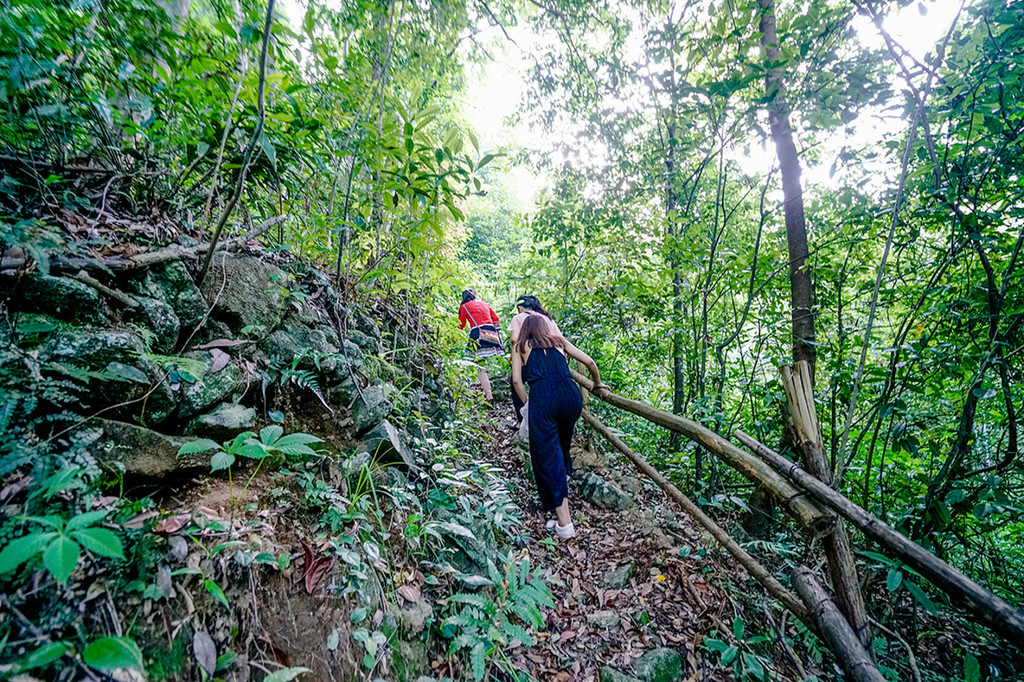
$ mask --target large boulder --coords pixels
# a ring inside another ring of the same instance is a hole
[[[187,353],[185,357],[203,362],[205,369],[199,380],[191,384],[182,384],[180,405],[178,411],[178,417],[184,419],[194,416],[216,404],[232,397],[243,388],[243,376],[241,371],[234,363],[229,362],[215,372],[210,371],[215,361],[214,354],[208,351],[200,351],[192,353]]]
[[[283,294],[288,275],[280,269],[256,257],[244,255],[224,254],[214,258],[209,272],[203,283],[201,290],[206,299],[213,304],[213,316],[223,321],[236,333],[248,328],[265,334],[275,327],[283,313]]]
[[[394,409],[394,405],[388,398],[389,391],[385,388],[390,385],[385,384],[368,387],[362,390],[352,406],[351,415],[355,432],[360,435],[364,434],[384,420]]]
[[[144,423],[159,423],[174,411],[176,399],[165,381],[162,368],[146,358],[145,344],[139,336],[126,330],[105,330],[83,329],[56,335],[46,342],[39,352],[45,369],[66,376],[82,376],[82,370],[93,373],[82,388],[81,401],[86,408],[98,408],[122,405],[112,416],[122,418],[133,416]],[[95,379],[95,372],[104,375],[105,379]]]
[[[13,308],[21,311],[45,314],[58,319],[79,323],[96,323],[102,319],[102,301],[97,290],[75,279],[38,274],[33,274],[19,280],[11,300]]]
[[[316,355],[325,356],[339,353],[337,334],[328,326],[309,328],[289,321],[271,333],[260,343],[259,348],[270,357],[277,357],[290,364],[295,356],[303,353],[306,355],[299,366],[313,368]],[[321,361],[324,371],[331,371],[335,367],[332,361],[325,367]]]
[[[177,260],[147,268],[142,278],[131,282],[127,286],[139,295],[157,299],[170,306],[178,318],[181,325],[185,327],[193,327],[203,319],[209,308],[200,291],[196,286],[184,263]]]
[[[72,441],[93,457],[102,467],[117,470],[128,476],[137,476],[157,479],[176,474],[190,474],[209,467],[210,453],[177,456],[178,449],[190,439],[165,435],[143,427],[123,422],[101,419],[93,419],[85,426],[76,430],[71,437]]]

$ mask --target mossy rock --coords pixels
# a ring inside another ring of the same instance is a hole
[[[677,651],[669,648],[656,648],[646,653],[634,662],[633,666],[642,682],[672,682],[683,679],[683,659]]]
[[[139,476],[147,478],[161,479],[170,475],[207,469],[209,465],[209,453],[177,456],[178,449],[190,439],[166,435],[134,424],[102,419],[96,419],[72,433],[71,439],[73,443],[78,443],[105,468],[112,469],[129,476]]]
[[[244,386],[242,372],[234,363],[230,362],[217,372],[209,372],[214,360],[213,354],[208,351],[189,352],[184,357],[203,362],[206,369],[197,382],[190,384],[182,384],[180,391],[181,401],[177,416],[182,419],[192,417],[229,398],[240,392]]]
[[[191,434],[221,440],[229,439],[240,432],[252,429],[256,423],[256,414],[255,409],[236,404],[223,403],[212,410],[199,416],[190,423],[187,431]]]
[[[283,313],[283,289],[287,281],[287,274],[279,268],[252,256],[228,254],[214,258],[209,272],[202,285],[201,290],[206,299],[213,302],[213,316],[223,321],[236,333],[249,328],[267,333],[273,330]]]
[[[204,317],[210,309],[184,263],[177,260],[148,268],[141,279],[131,281],[127,285],[135,294],[160,300],[171,307],[183,327],[195,327]]]
[[[16,310],[35,313],[42,313],[61,320],[82,324],[94,324],[103,320],[102,303],[99,291],[75,279],[38,274],[32,274],[20,280],[14,290],[14,294],[11,298],[11,304]]]
[[[145,344],[137,334],[123,330],[84,329],[59,334],[49,340],[40,350],[44,373],[50,364],[50,373],[67,375],[83,370],[108,375],[106,381],[93,378],[83,385],[82,403],[88,408],[101,408],[126,403],[108,416],[124,419],[133,417],[144,424],[160,423],[175,410],[177,399],[164,381],[161,368],[146,358]],[[55,364],[63,366],[64,370],[53,368]]]
[[[177,344],[181,326],[179,318],[172,307],[165,302],[158,299],[146,297],[136,297],[140,307],[126,309],[123,315],[124,321],[138,323],[153,333],[152,348],[159,353],[171,353]]]

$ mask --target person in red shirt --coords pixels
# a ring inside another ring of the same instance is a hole
[[[478,377],[487,402],[493,405],[493,396],[488,373],[482,362],[487,357],[504,355],[504,350],[499,337],[500,323],[498,316],[490,305],[478,299],[473,289],[465,289],[462,295],[462,304],[459,310],[460,330],[470,324],[468,353],[480,364]]]

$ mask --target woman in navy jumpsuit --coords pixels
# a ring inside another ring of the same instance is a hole
[[[557,518],[555,529],[560,538],[569,538],[575,534],[568,506],[567,476],[571,473],[570,447],[575,425],[582,411],[582,397],[569,372],[566,355],[578,360],[587,367],[593,379],[595,393],[608,389],[601,383],[598,368],[593,360],[559,334],[553,334],[545,319],[537,314],[524,320],[512,357],[513,386],[520,398],[527,403],[531,459],[542,507],[545,511],[554,510]],[[525,392],[524,379],[530,386],[529,396]]]

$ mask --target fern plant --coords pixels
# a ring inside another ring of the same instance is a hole
[[[296,353],[289,364],[279,356],[273,356],[263,376],[262,389],[265,402],[266,398],[266,390],[270,384],[285,386],[291,384],[311,392],[329,412],[333,414],[333,410],[327,402],[324,396],[316,374],[312,370],[298,368],[301,363],[310,353],[305,350]],[[313,353],[312,357],[315,365],[319,368],[321,358],[320,354]]]
[[[537,570],[532,572],[528,556],[518,563],[506,556],[499,556],[503,564],[503,571],[499,571],[494,562],[488,559],[488,578],[477,582],[493,585],[493,591],[459,592],[446,599],[451,614],[442,622],[442,634],[451,638],[447,653],[450,658],[466,650],[474,679],[483,679],[490,665],[498,664],[515,677],[515,672],[503,651],[514,639],[527,646],[535,644],[534,631],[544,626],[543,608],[554,608],[554,600],[548,586]]]

